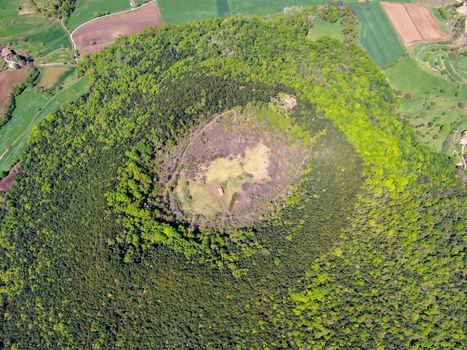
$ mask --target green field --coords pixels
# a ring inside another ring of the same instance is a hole
[[[344,40],[344,34],[342,33],[341,22],[332,23],[322,20],[318,18],[314,22],[313,26],[309,32],[308,37],[313,40],[316,40],[321,37],[326,36],[341,40]]]
[[[246,0],[203,0],[197,1],[175,0],[158,0],[164,22],[173,24],[180,23],[202,19],[216,17],[247,15],[265,15],[282,12],[284,7],[293,6],[310,6],[320,4],[324,0],[254,0],[250,1]]]
[[[467,128],[466,110],[461,103],[467,101],[467,85],[454,83],[437,74],[412,58],[406,57],[383,71],[391,86],[402,93],[401,102],[401,109],[402,115],[414,128],[423,141],[434,150],[446,152],[450,154],[454,149],[457,142],[456,136],[463,130]]]
[[[35,58],[47,55],[57,49],[70,49],[72,45],[68,35],[58,22],[58,21],[38,14],[18,15],[18,10],[22,1],[18,0],[0,0],[0,43],[8,45],[17,50],[21,48],[27,51],[27,53]]]
[[[366,3],[364,4],[351,4],[352,8],[356,11],[359,23],[360,37],[361,44],[367,52],[370,57],[380,66],[385,66],[394,61],[406,52],[394,29],[379,3]]]
[[[100,15],[105,14],[122,11],[130,9],[130,5],[129,0],[79,0],[76,2],[76,6],[75,10],[68,19],[67,26],[69,29],[71,31],[75,29],[80,25]]]
[[[462,54],[458,48],[452,48],[452,44],[446,43],[437,43],[435,44],[422,44],[417,46],[411,53],[416,59],[431,69],[436,71],[453,81],[461,83],[467,83],[467,56]]]
[[[90,82],[90,78],[85,77],[48,100],[47,95],[42,94],[31,88],[27,88],[17,99],[17,106],[13,113],[12,119],[0,129],[0,173],[8,171],[20,158],[26,147],[26,143],[29,135],[34,126],[35,126],[46,117],[56,111],[65,103],[74,101],[77,97],[81,95],[88,89]]]

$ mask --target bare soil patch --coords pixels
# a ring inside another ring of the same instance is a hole
[[[287,189],[298,176],[307,157],[309,144],[305,141],[291,137],[286,130],[280,130],[264,121],[257,121],[250,111],[231,111],[224,113],[196,132],[191,139],[178,162],[174,179],[176,183],[175,188],[170,195],[170,201],[173,212],[181,218],[203,226],[213,226],[221,224],[236,226],[243,226],[254,222],[280,198],[287,193]]]
[[[445,40],[449,38],[441,31],[438,24],[428,8],[427,8],[422,5],[412,4],[390,3],[383,2],[382,5],[391,22],[406,46],[410,45],[412,43],[422,41],[434,41]]]
[[[18,163],[9,171],[8,175],[0,180],[0,192],[9,192],[17,174],[18,174],[20,165],[20,163]]]
[[[152,2],[130,11],[113,15],[105,16],[91,21],[79,27],[72,33],[72,37],[79,52],[84,55],[98,51],[112,44],[119,36],[135,34],[149,28],[161,26],[163,22],[157,2]]]
[[[18,84],[28,76],[28,69],[21,69],[19,70],[12,70],[4,71],[0,72],[0,114],[4,112],[8,98],[14,86]]]

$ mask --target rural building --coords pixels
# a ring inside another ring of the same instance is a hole
[[[218,187],[218,193],[220,196],[224,196],[224,191],[223,187]]]
[[[3,47],[0,52],[0,56],[3,58],[9,58],[12,54],[13,56],[13,53],[9,48],[5,47]]]

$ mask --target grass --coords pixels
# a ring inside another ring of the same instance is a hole
[[[53,89],[58,87],[66,78],[77,69],[73,67],[61,66],[53,66],[49,67],[45,67],[41,69],[40,79],[37,85],[47,90]]]
[[[393,62],[404,54],[405,50],[387,16],[379,3],[364,3],[360,4],[351,4],[352,8],[356,11],[359,23],[360,35],[360,42],[374,62],[383,67]]]
[[[71,31],[75,29],[80,25],[86,22],[103,14],[107,14],[111,13],[118,12],[130,9],[130,4],[129,0],[79,0],[76,2],[76,6],[75,10],[69,18],[67,24],[68,29]]]
[[[76,98],[86,92],[90,84],[90,77],[85,77],[69,87],[63,90],[53,97],[48,99],[46,94],[42,94],[31,88],[26,89],[17,99],[17,106],[14,112],[11,120],[0,129],[0,172],[6,172],[19,160],[26,149],[26,144],[28,137],[35,126],[45,118],[59,109],[63,104],[74,101]]]
[[[56,20],[38,14],[22,15],[18,15],[18,9],[22,1],[18,0],[0,0],[0,43],[9,45],[15,49],[23,49],[27,51],[29,55],[38,58],[46,55],[58,49],[73,48],[68,35]]]
[[[457,142],[456,137],[462,130],[467,128],[466,110],[461,103],[467,101],[467,85],[454,83],[444,78],[410,57],[406,57],[383,71],[393,88],[402,92],[401,105],[402,116],[413,126],[423,142],[435,150],[450,153],[454,150]]]
[[[422,44],[415,47],[411,53],[412,56],[431,69],[436,71],[453,81],[461,83],[467,83],[467,56],[457,53],[458,56],[451,54],[451,50],[457,51],[451,48],[451,43],[438,43],[436,44]]]
[[[309,32],[308,37],[312,40],[316,40],[324,36],[328,36],[340,40],[344,40],[344,36],[341,29],[341,22],[332,23],[322,20],[318,18],[314,22],[313,26]]]
[[[37,64],[50,63],[75,63],[74,56],[74,52],[72,49],[68,49],[64,48],[65,49],[57,49],[43,56],[39,57],[36,61]]]

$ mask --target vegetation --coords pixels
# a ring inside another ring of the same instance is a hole
[[[0,44],[7,45],[16,50],[22,49],[26,51],[27,55],[36,58],[47,55],[55,50],[69,49],[71,52],[72,44],[67,33],[60,25],[58,21],[47,17],[39,13],[35,13],[24,15],[20,15],[18,11],[22,1],[20,0],[0,0],[0,22],[3,24],[0,27]]]
[[[104,0],[77,0],[74,11],[70,16],[67,22],[67,26],[69,29],[71,31],[75,29],[80,25],[96,17],[112,13],[130,9],[130,4],[128,0],[114,0],[110,1]]]
[[[365,49],[370,57],[380,66],[386,66],[406,53],[404,47],[400,41],[395,30],[383,10],[379,3],[366,3],[364,4],[352,4],[352,7],[355,11],[359,20],[360,32],[360,40],[361,44]]]
[[[401,114],[416,131],[422,141],[433,149],[453,155],[460,133],[467,128],[466,111],[464,103],[467,97],[467,85],[454,83],[433,72],[410,57],[406,57],[383,71],[390,84],[400,96]]]
[[[38,123],[67,103],[75,100],[86,91],[89,85],[89,78],[83,78],[53,96],[44,93],[40,93],[31,87],[27,87],[16,99],[16,107],[12,113],[12,117],[0,130],[0,172],[6,172],[19,160],[20,160],[26,149],[27,140],[33,129]]]
[[[327,36],[340,40],[344,40],[344,36],[342,32],[341,23],[339,22],[332,23],[319,19],[317,19],[309,33],[309,38],[313,40],[319,39],[320,37]]]
[[[465,193],[448,156],[427,149],[408,126],[395,115],[396,99],[379,69],[352,40],[339,41],[328,37],[313,41],[306,38],[312,26],[308,18],[321,10],[311,9],[294,14],[264,18],[232,18],[165,27],[128,38],[120,38],[116,44],[89,58],[77,69],[88,74],[93,83],[87,95],[47,118],[33,133],[17,181],[0,214],[1,347],[16,349],[119,349],[240,349],[433,348],[460,349],[465,341],[464,327],[466,311],[463,248]],[[294,116],[296,123],[318,137],[310,152],[310,164],[289,195],[270,217],[247,228],[220,227],[209,231],[189,230],[189,222],[176,227],[161,203],[145,200],[161,182],[158,156],[217,113],[253,102],[266,102],[283,91],[295,95],[301,107]],[[340,14],[338,9],[325,9],[326,14]]]
[[[36,8],[39,12],[51,17],[63,18],[67,18],[74,10],[76,0],[29,0],[28,5],[32,8]]]
[[[76,68],[68,66],[48,66],[50,67],[45,67],[41,69],[40,78],[37,83],[38,88],[43,90],[47,90],[50,92],[55,92],[60,89],[61,86],[66,79],[75,72]]]

